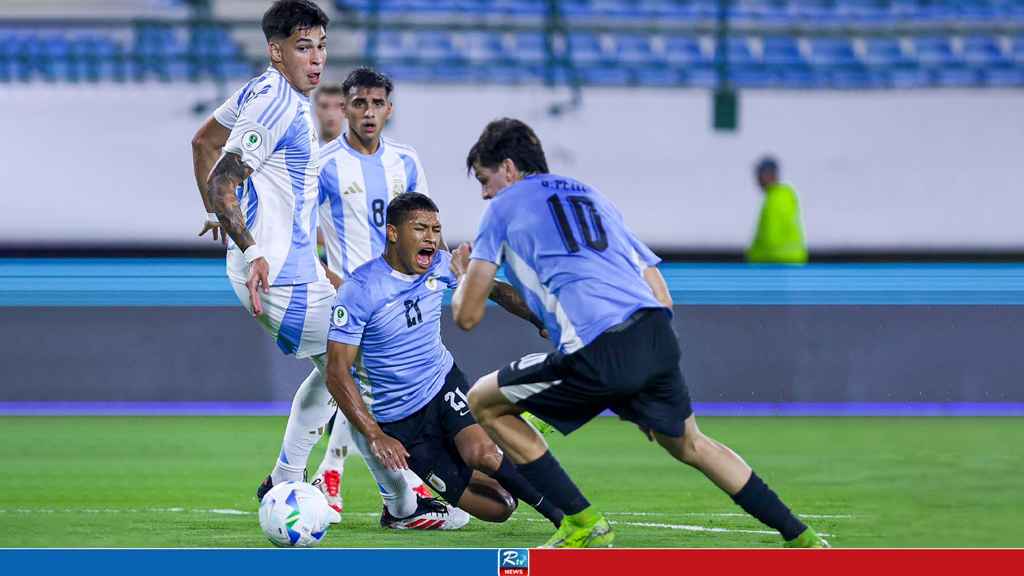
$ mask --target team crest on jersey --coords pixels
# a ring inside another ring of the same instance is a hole
[[[338,306],[333,309],[332,318],[332,322],[335,326],[340,328],[344,326],[348,323],[349,317],[347,310],[344,306]]]
[[[262,145],[262,138],[258,131],[254,130],[249,130],[242,135],[242,143],[244,148],[249,151],[255,151]]]
[[[438,283],[439,278],[436,276],[429,276],[424,285],[431,291],[435,291],[439,289],[439,281]]]
[[[392,197],[396,196],[405,192],[406,192],[405,185],[404,181],[400,179],[393,179],[391,183],[392,189]]]

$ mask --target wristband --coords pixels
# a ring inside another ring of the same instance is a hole
[[[208,212],[207,215],[207,222],[210,223],[218,223],[219,225],[219,219],[218,215],[214,212]]]
[[[257,244],[253,244],[243,251],[243,255],[247,263],[251,264],[255,260],[260,258],[264,258],[262,253]]]

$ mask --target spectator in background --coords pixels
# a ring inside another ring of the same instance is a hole
[[[764,199],[755,236],[746,254],[747,261],[754,263],[773,263],[802,264],[807,262],[808,257],[797,195],[792,187],[779,181],[779,164],[773,157],[764,157],[756,165],[755,176],[759,186],[764,193]]]

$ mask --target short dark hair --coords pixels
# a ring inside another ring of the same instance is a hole
[[[525,173],[548,173],[549,171],[545,155],[540,140],[529,126],[520,120],[508,118],[491,121],[486,127],[478,140],[470,150],[466,160],[467,171],[472,170],[475,164],[494,169],[506,159],[511,159],[519,171]]]
[[[317,101],[321,95],[342,96],[343,92],[341,85],[334,83],[327,83],[320,86],[316,91],[314,95],[314,101]]]
[[[755,174],[760,175],[764,173],[768,173],[777,178],[779,171],[779,165],[777,160],[771,156],[763,156],[757,163],[755,167]]]
[[[392,80],[386,75],[376,71],[369,67],[362,66],[351,71],[342,84],[341,88],[344,96],[349,97],[352,88],[381,88],[385,89],[386,95],[390,96],[394,88]]]
[[[389,203],[386,216],[388,225],[389,224],[397,227],[405,223],[409,215],[413,212],[418,211],[439,212],[438,207],[431,198],[423,194],[415,192],[407,192],[398,195]]]
[[[313,2],[309,0],[278,0],[264,13],[261,24],[262,29],[267,40],[290,37],[296,29],[303,29],[321,26],[326,30],[329,23],[329,17]]]

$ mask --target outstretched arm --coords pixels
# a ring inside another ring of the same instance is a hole
[[[346,418],[363,434],[377,459],[391,470],[408,468],[406,459],[409,455],[400,441],[384,433],[367,408],[351,376],[351,368],[359,351],[359,346],[330,341],[328,345],[327,376],[327,387]]]
[[[208,216],[199,236],[203,236],[206,232],[211,231],[214,239],[226,244],[228,236],[222,232],[219,223],[214,217],[215,212],[208,190],[207,180],[222,151],[225,144],[230,134],[230,130],[211,116],[195,134],[191,142],[195,180]]]

